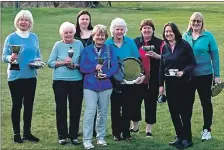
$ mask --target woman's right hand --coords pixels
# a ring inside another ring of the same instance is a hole
[[[18,54],[14,53],[12,53],[11,56],[11,60],[12,62],[16,60],[18,58]]]
[[[66,65],[69,64],[73,63],[72,62],[72,59],[70,57],[66,57],[65,60],[64,60]]]
[[[161,86],[159,88],[159,95],[163,95],[164,93],[164,88],[165,87]]]
[[[98,64],[96,66],[96,70],[98,71],[102,69],[102,65]]]

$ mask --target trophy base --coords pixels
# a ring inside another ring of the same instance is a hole
[[[9,70],[20,70],[19,64],[11,64],[11,66]]]

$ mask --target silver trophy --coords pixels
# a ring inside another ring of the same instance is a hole
[[[73,54],[74,56],[74,51],[72,47],[70,47],[70,49],[68,51],[68,55],[72,60]],[[75,67],[73,62],[69,63],[71,64],[67,64],[67,67],[70,68],[74,68]]]
[[[24,49],[24,45],[9,45],[9,47],[12,53],[14,53],[18,55],[20,54],[18,53],[21,53]],[[17,60],[14,60],[11,64],[10,70],[20,70],[19,64]]]
[[[103,65],[105,61],[105,59],[100,57],[98,57],[97,60],[98,64]],[[100,77],[103,73],[101,69],[97,71],[97,77]]]
[[[147,52],[150,51],[154,51],[155,50],[155,46],[153,45],[149,45],[151,46],[142,46],[142,49]]]

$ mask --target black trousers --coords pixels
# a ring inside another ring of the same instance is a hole
[[[13,81],[8,81],[8,85],[10,90],[12,101],[12,102],[11,120],[12,120],[14,134],[19,134],[20,132],[20,114],[22,106],[23,105],[24,106],[23,121],[24,122],[23,131],[25,134],[31,132],[31,123],[32,119],[33,105],[35,94],[37,79],[35,78],[30,78],[26,79],[20,79]]]
[[[125,138],[130,136],[130,125],[131,113],[130,115],[131,107],[131,101],[133,97],[133,94],[135,94],[135,89],[133,85],[122,85],[122,93],[119,93],[113,90],[111,97],[111,112],[112,134],[115,136],[120,136],[121,133],[123,133],[123,137]]]
[[[70,138],[71,139],[77,139],[78,135],[80,117],[82,105],[83,95],[83,80],[79,81],[62,81],[54,80],[53,83],[53,88],[55,97],[56,107],[56,121],[57,125],[58,137],[60,139]],[[67,99],[69,103],[69,111],[70,115],[69,122],[69,130],[68,132],[67,119]]]
[[[132,112],[131,110],[132,115],[131,120],[136,122],[142,120],[141,115],[141,105],[143,100],[144,100],[145,110],[145,122],[148,124],[155,124],[156,122],[157,101],[158,97],[159,91],[158,85],[150,85],[150,87],[149,88],[147,84],[137,84],[139,85],[135,85],[135,97],[132,102]]]
[[[211,73],[210,75],[198,76],[193,76],[191,82],[190,80],[191,90],[191,96],[193,103],[195,100],[195,94],[196,90],[197,90],[201,103],[202,108],[203,110],[203,114],[204,122],[203,129],[209,129],[207,130],[211,131],[211,128],[213,116],[213,108],[211,100],[211,88],[213,79],[213,75]]]
[[[176,133],[177,137],[184,140],[192,140],[191,123],[192,112],[193,106],[193,102],[189,95],[190,88],[190,84],[189,81],[187,81],[180,79],[176,77],[166,77],[165,82],[166,80],[166,92],[168,105],[171,117]]]

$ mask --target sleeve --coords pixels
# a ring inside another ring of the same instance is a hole
[[[39,40],[36,34],[36,46],[37,50],[36,54],[36,58],[42,59],[40,50],[39,45]]]
[[[161,55],[160,63],[159,72],[159,86],[164,86],[164,78],[165,74],[164,69],[165,71],[164,58],[162,54]],[[164,46],[162,50],[163,52],[164,50]]]
[[[187,57],[187,61],[186,65],[187,64],[185,68],[183,69],[183,73],[186,74],[186,73],[191,74],[193,73],[194,68],[196,64],[196,61],[194,55],[193,50],[187,41],[186,43],[185,41],[185,54],[186,54],[188,58]]]
[[[57,57],[58,51],[58,45],[56,42],[55,45],[53,47],[52,51],[50,55],[47,63],[49,68],[55,68],[56,66]]]
[[[104,73],[108,76],[106,77],[109,78],[115,74],[118,70],[119,66],[118,68],[118,62],[117,57],[114,50],[112,48],[111,50],[111,46],[109,49],[110,53],[110,57],[111,61],[110,60],[111,65],[110,70],[109,68],[107,72]]]
[[[9,44],[10,46],[10,36],[7,36],[4,43],[2,57],[2,61],[6,63],[10,63],[11,61],[10,60],[12,52],[11,52],[10,48]]]
[[[220,77],[220,63],[219,52],[218,48],[217,43],[214,36],[211,34],[209,44],[210,49],[211,53],[212,65],[213,65],[214,75],[216,77]]]
[[[96,71],[96,69],[97,61],[94,62],[96,63],[89,63],[88,59],[87,61],[88,57],[88,52],[87,54],[88,49],[86,46],[81,54],[80,61],[80,71],[83,73],[91,73]]]

